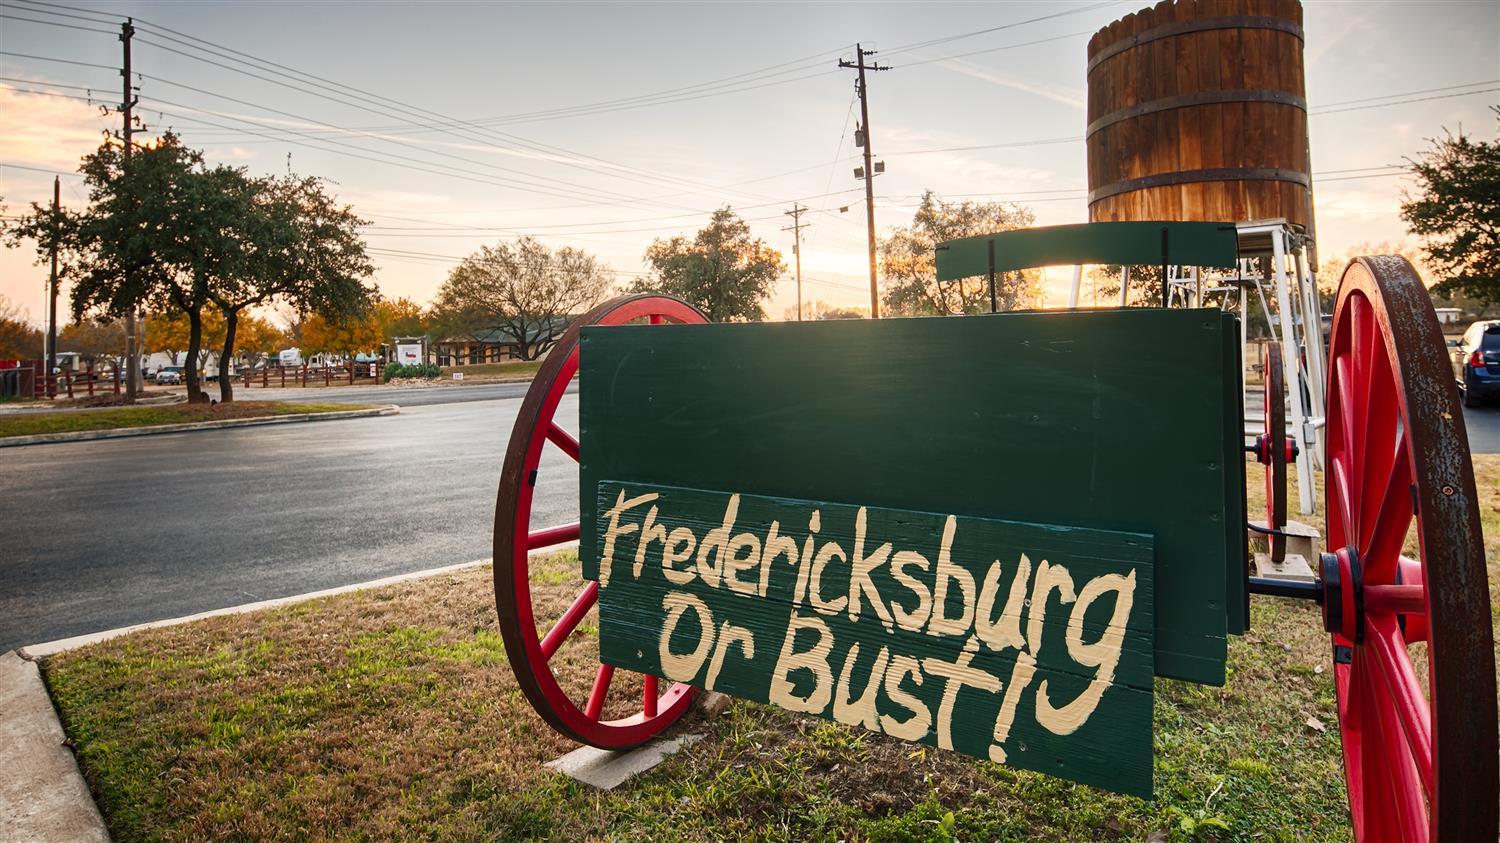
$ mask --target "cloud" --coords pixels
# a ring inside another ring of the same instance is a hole
[[[1033,81],[1006,74],[965,61],[954,59],[939,63],[943,66],[958,73],[996,85],[1029,93],[1075,108],[1081,111],[1085,108],[1085,93],[1072,87],[1050,83]]]
[[[98,106],[75,100],[21,91],[9,84],[0,84],[0,114],[5,115],[0,131],[6,162],[65,172],[75,172],[82,156],[97,149],[102,139],[102,130],[118,125],[119,117],[102,115]]]

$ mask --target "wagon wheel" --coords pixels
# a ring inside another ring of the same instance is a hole
[[[1267,507],[1268,543],[1271,561],[1279,564],[1284,561],[1286,552],[1286,537],[1283,531],[1287,522],[1287,481],[1288,441],[1285,431],[1285,406],[1286,396],[1280,343],[1272,341],[1266,345],[1263,363],[1265,387],[1263,406],[1263,434],[1257,438],[1257,458],[1265,467],[1265,492]]]
[[[655,294],[618,297],[591,310],[571,324],[543,362],[522,403],[505,458],[497,498],[493,544],[495,596],[500,628],[519,686],[538,713],[558,731],[579,742],[607,749],[627,748],[645,742],[675,722],[692,702],[693,688],[679,683],[661,693],[655,676],[643,677],[641,703],[632,715],[612,720],[603,719],[615,668],[599,663],[590,692],[580,706],[561,685],[549,662],[562,648],[597,646],[575,632],[598,600],[598,582],[587,582],[546,634],[539,634],[534,613],[529,551],[574,540],[580,535],[578,523],[534,530],[531,523],[533,493],[545,444],[550,441],[576,463],[579,458],[579,443],[554,418],[559,402],[578,373],[580,328],[586,325],[617,325],[645,319],[653,323],[706,323],[700,311],[676,299]]]
[[[1344,272],[1332,327],[1328,397],[1327,542],[1336,551],[1321,558],[1325,625],[1333,634],[1335,679],[1349,801],[1357,841],[1493,841],[1497,839],[1497,762],[1495,670],[1484,550],[1466,433],[1440,330],[1426,289],[1410,263],[1399,257],[1358,258]],[[1409,643],[1426,642],[1426,688],[1420,678]],[[1411,522],[1416,521],[1418,559],[1400,556]]]

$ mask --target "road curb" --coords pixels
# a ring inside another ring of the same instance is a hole
[[[148,622],[47,642],[23,646],[17,650],[23,658],[38,659],[142,630],[180,625],[214,617],[248,613],[356,591],[378,588],[410,581],[457,572],[492,563],[490,557],[467,562],[423,570],[332,588],[216,609],[181,617]],[[531,555],[546,554],[577,547],[577,540],[532,550]]]
[[[0,828],[25,832],[18,839],[48,841],[109,841],[108,831],[72,754],[65,747],[66,737],[36,662],[48,656],[142,630],[179,625],[220,616],[247,613],[355,591],[377,588],[457,572],[491,563],[487,558],[317,591],[234,606],[26,646],[0,656],[0,766],[21,774],[0,776]],[[535,550],[532,554],[550,553],[577,546],[577,540]]]
[[[376,408],[318,413],[304,413],[237,419],[231,419],[92,431],[75,431],[0,438],[0,448],[67,442],[91,441],[96,440],[265,425],[336,420],[399,414],[399,405],[384,405]]]
[[[13,651],[0,655],[0,763],[7,773],[0,780],[0,836],[7,840],[48,841],[109,841],[108,832],[72,753],[67,749],[66,737],[36,663]]]

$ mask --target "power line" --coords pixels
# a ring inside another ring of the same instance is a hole
[[[1344,108],[1322,109],[1310,112],[1311,116],[1364,110],[1413,103],[1454,98],[1500,91],[1500,87],[1474,91],[1422,97]]]
[[[938,45],[994,32],[1006,30],[1068,16],[1096,10],[1108,6],[1116,4],[1122,0],[1107,0],[1091,5],[1014,22],[1007,23],[954,35],[936,38],[890,48],[884,51],[887,56]]]
[[[222,54],[168,35],[157,35],[195,50],[306,84],[345,96],[351,96],[355,99],[373,103],[379,101],[393,105],[408,115],[429,115],[444,120],[443,126],[452,127],[463,125],[472,126],[476,129],[482,128],[472,121],[463,121],[423,108],[410,105],[388,97],[380,96],[346,84],[339,83],[280,64],[253,56],[248,53],[219,45],[163,27],[156,28],[251,59],[247,61]],[[650,176],[654,179],[651,184],[664,180],[704,187],[702,183],[669,174],[654,173],[626,166],[595,156],[580,153],[550,144],[541,143],[504,132],[496,133],[531,150],[548,154],[559,153],[574,159],[587,159],[607,165],[604,174],[619,178],[627,178],[616,171],[634,172]],[[410,117],[373,109],[274,80],[185,53],[163,45],[153,45],[175,53],[276,84],[346,105],[403,121],[399,127],[411,126]],[[600,173],[599,168],[585,165],[577,161],[563,159],[554,162]],[[476,136],[472,134],[457,135],[490,146],[496,146],[488,136]],[[334,88],[314,82],[308,82],[300,76],[338,86]],[[293,76],[269,68],[280,68],[297,75]],[[449,134],[455,134],[450,127]]]
[[[1,13],[0,18],[52,26],[74,30],[98,33],[109,35],[116,35],[113,31],[91,27],[87,27],[55,21],[42,20]],[[33,11],[28,9],[25,11]]]

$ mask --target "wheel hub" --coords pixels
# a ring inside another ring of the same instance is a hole
[[[1321,603],[1325,630],[1356,644],[1362,642],[1365,623],[1363,568],[1357,551],[1354,547],[1343,547],[1334,552],[1320,554]]]

